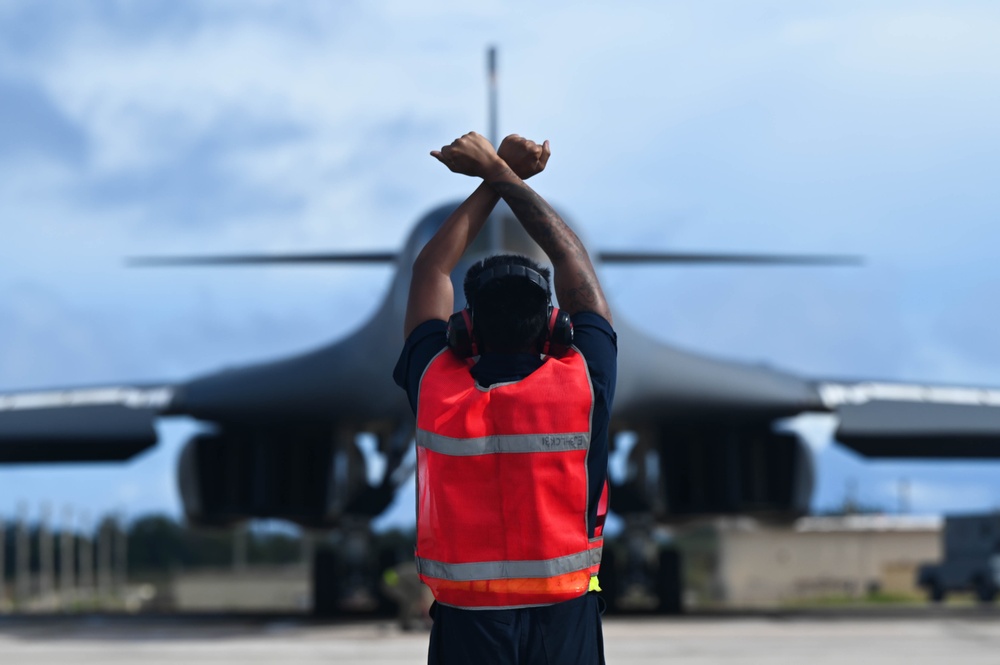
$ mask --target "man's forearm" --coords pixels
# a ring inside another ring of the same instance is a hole
[[[586,254],[586,250],[576,235],[546,201],[522,181],[500,180],[490,184],[505,201],[524,228],[539,245],[553,263],[561,261],[569,255]]]
[[[406,312],[404,318],[404,336],[408,336],[417,325],[429,320],[447,320],[454,308],[454,295],[450,275],[467,248],[477,236],[499,199],[499,195],[484,183],[479,186],[445,221],[424,247],[414,262]]]
[[[467,199],[455,209],[424,247],[417,259],[418,263],[426,267],[433,267],[445,273],[450,273],[458,263],[467,248],[478,235],[499,199],[499,195],[485,183],[481,183]]]
[[[545,200],[509,170],[491,179],[490,185],[504,200],[527,232],[553,262],[555,291],[561,307],[572,313],[583,311],[593,311],[610,320],[610,313],[587,251],[580,239]]]

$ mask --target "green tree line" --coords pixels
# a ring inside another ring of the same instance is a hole
[[[235,529],[207,529],[192,527],[161,513],[139,517],[126,525],[128,573],[149,573],[169,571],[180,568],[215,567],[231,565],[234,557]],[[246,533],[246,562],[251,565],[277,565],[301,561],[302,545],[299,535],[290,532],[251,530]],[[0,544],[4,549],[4,577],[9,580],[15,575],[16,557],[17,527],[12,520],[6,518],[0,538]],[[112,518],[106,517],[91,534],[73,533],[75,549],[74,565],[79,567],[80,549],[83,544],[93,545],[102,529],[111,529],[117,539],[119,527]],[[30,571],[37,572],[40,568],[40,530],[38,523],[29,525],[28,530]],[[62,561],[62,535],[57,529],[51,534],[55,566]],[[118,548],[112,545],[112,557],[117,556]],[[97,561],[96,552],[91,561]]]

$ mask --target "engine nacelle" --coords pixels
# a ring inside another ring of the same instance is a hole
[[[612,489],[611,500],[612,509],[620,513],[651,512],[661,521],[680,521],[712,516],[739,515],[782,521],[795,519],[808,511],[814,480],[813,460],[810,450],[795,434],[773,432],[770,423],[717,425],[706,423],[664,425],[658,428],[637,432],[638,440],[629,457],[629,476],[623,484]]]
[[[328,427],[285,427],[224,430],[194,437],[184,446],[179,463],[180,492],[187,518],[196,523],[211,526],[224,526],[250,518],[285,519],[308,527],[326,527],[336,525],[346,514],[370,517],[381,512],[391,499],[371,496],[380,489],[370,487],[367,482],[364,458],[353,442],[356,432],[332,429]]]

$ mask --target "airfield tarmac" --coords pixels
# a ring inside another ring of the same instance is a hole
[[[690,616],[670,618],[608,618],[605,622],[606,656],[611,665],[682,663],[688,665],[742,664],[797,665],[938,665],[951,662],[973,665],[1000,664],[1000,612],[973,610],[919,610],[899,612],[826,612]],[[417,665],[426,662],[427,633],[403,633],[388,621],[321,623],[292,618],[178,617],[41,617],[0,617],[0,661],[3,665],[138,664],[144,665],[311,664]]]

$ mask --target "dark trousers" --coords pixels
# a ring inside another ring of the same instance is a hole
[[[548,606],[509,610],[465,610],[434,603],[431,608],[432,625],[428,659],[430,665],[605,665],[601,619],[604,603],[596,593],[588,593],[579,598]]]

